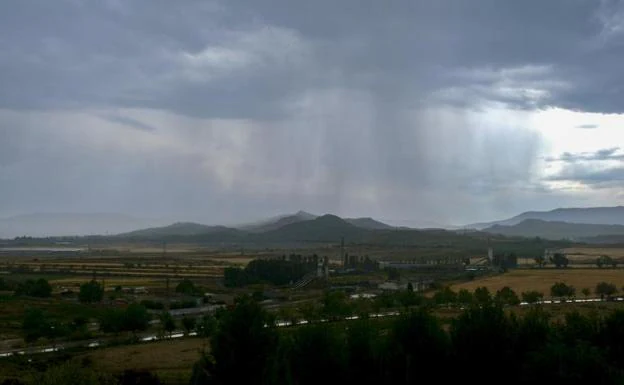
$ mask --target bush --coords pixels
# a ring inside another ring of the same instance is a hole
[[[178,293],[186,294],[187,295],[193,295],[198,293],[198,289],[195,286],[193,282],[188,279],[185,279],[179,283],[176,287],[175,291]]]
[[[140,304],[150,310],[162,310],[165,308],[164,303],[158,301],[148,300],[141,300]]]
[[[41,278],[37,280],[28,280],[22,283],[18,284],[15,293],[16,296],[20,296],[22,295],[27,296],[38,297],[43,298],[51,296],[52,288],[46,279]]]

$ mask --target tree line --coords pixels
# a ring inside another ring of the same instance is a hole
[[[556,320],[540,306],[534,306],[523,317],[507,312],[494,301],[468,307],[447,326],[424,307],[409,311],[394,320],[364,319],[347,323],[315,324],[284,330],[267,327],[276,319],[249,297],[238,299],[235,308],[221,316],[216,334],[211,342],[212,351],[204,354],[194,368],[191,384],[372,384],[414,384],[433,380],[439,383],[464,382],[524,384],[545,383],[583,384],[588,383],[614,384],[624,382],[624,311],[618,310],[608,315],[569,313],[561,320]]]
[[[288,284],[299,280],[306,274],[316,269],[316,263],[309,261],[297,261],[281,259],[264,260],[260,259],[252,260],[245,268],[227,267],[224,271],[224,283],[226,287],[240,287],[252,284],[265,282],[279,286]]]

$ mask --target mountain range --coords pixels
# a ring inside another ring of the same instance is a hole
[[[334,241],[343,236],[351,241],[362,240],[404,239],[418,237],[424,234],[431,236],[437,232],[391,226],[371,218],[342,218],[329,214],[319,216],[303,211],[299,211],[254,222],[232,226],[218,226],[189,222],[166,222],[162,220],[149,220],[116,214],[52,214],[28,215],[0,220],[0,238],[11,238],[24,235],[35,237],[52,236],[66,236],[103,235],[112,238],[155,240],[193,240],[211,242],[263,242]],[[468,225],[455,232],[476,232],[518,237],[539,237],[552,240],[566,239],[578,241],[607,243],[624,242],[624,206],[611,207],[579,208],[562,208],[549,211],[536,211],[526,212],[511,218],[493,222]],[[450,235],[454,231],[444,231]]]
[[[268,241],[321,241],[334,240],[340,236],[352,238],[357,238],[372,230],[387,230],[393,227],[369,218],[342,218],[329,214],[318,216],[301,211],[294,214],[276,217],[263,221],[251,224],[245,224],[237,227],[211,226],[188,222],[179,222],[168,226],[144,229],[120,234],[116,237],[126,238],[159,239],[170,237],[187,237],[200,236],[204,239],[215,237],[238,239],[244,238],[248,239],[261,238]]]
[[[231,226],[209,225],[191,222],[177,222],[170,224],[164,220],[144,219],[118,214],[35,214],[18,216],[0,220],[0,238],[13,238],[19,236],[44,237],[51,236],[65,236],[114,235],[126,238],[146,238],[195,236],[221,233],[240,234],[266,234],[290,225],[306,222],[311,222],[306,225],[294,226],[294,232],[305,231],[296,229],[300,227],[304,230],[306,226],[318,226],[319,222],[329,228],[335,227],[335,222],[330,224],[327,216],[319,216],[302,211],[292,214],[282,215],[255,222]],[[370,218],[338,218],[351,228],[374,230],[390,229],[394,227]],[[314,221],[322,218],[324,220]]]
[[[576,241],[582,241],[593,242],[592,238],[607,235],[624,237],[624,225],[618,225],[574,223],[556,221],[545,221],[537,219],[526,219],[519,223],[511,226],[499,225],[495,225],[482,230],[486,232],[506,236],[539,237],[549,239],[568,239]]]
[[[543,221],[564,222],[586,224],[613,225],[624,225],[624,206],[617,206],[613,207],[570,208],[560,208],[549,211],[532,211],[526,212],[508,219],[491,222],[470,224],[462,227],[481,230],[497,225],[510,226],[516,225],[528,219],[535,219]]]

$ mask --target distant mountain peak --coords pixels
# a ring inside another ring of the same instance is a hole
[[[478,223],[465,226],[469,228],[484,229],[495,225],[512,226],[518,224],[527,219],[535,219],[545,221],[549,221],[585,224],[616,225],[624,225],[624,206],[615,206],[613,207],[595,207],[573,208],[559,208],[548,211],[528,211],[508,219],[484,223]]]

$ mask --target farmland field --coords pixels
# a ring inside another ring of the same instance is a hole
[[[455,290],[467,289],[472,291],[478,287],[483,286],[487,287],[490,291],[495,291],[500,289],[505,286],[508,286],[518,293],[525,291],[536,290],[541,292],[548,296],[550,292],[550,287],[557,282],[564,282],[577,288],[577,292],[584,288],[594,289],[597,283],[604,281],[615,284],[620,289],[624,284],[624,269],[600,269],[596,268],[588,269],[549,269],[521,269],[513,270],[507,273],[467,282],[456,284],[451,287]]]
[[[127,369],[146,370],[158,374],[162,379],[169,378],[168,383],[188,383],[193,365],[199,358],[201,351],[206,348],[207,341],[199,338],[185,338],[185,339],[162,341],[145,344],[113,347],[103,349],[76,357],[80,359],[89,357],[97,369],[112,373],[122,372]]]

